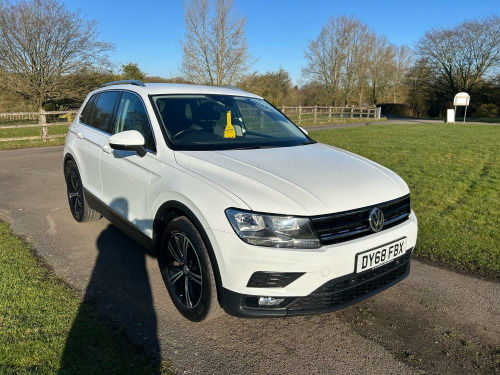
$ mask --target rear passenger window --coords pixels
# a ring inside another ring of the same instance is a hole
[[[115,105],[120,93],[115,91],[109,92],[103,92],[98,95],[94,108],[92,119],[88,125],[105,132],[109,132],[109,125],[114,109]]]

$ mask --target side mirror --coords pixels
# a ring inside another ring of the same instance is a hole
[[[306,135],[308,135],[308,131],[304,128],[303,127],[299,127],[302,132]]]
[[[146,154],[145,144],[145,140],[142,134],[135,130],[130,130],[122,132],[112,135],[109,139],[109,144],[112,149],[119,150],[135,151],[139,156],[144,157]]]

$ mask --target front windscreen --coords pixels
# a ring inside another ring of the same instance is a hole
[[[295,146],[312,142],[303,132],[272,106],[262,99],[224,95],[157,95],[152,97],[153,103],[160,118],[160,122],[164,127],[170,143],[174,149],[183,150],[217,150]]]

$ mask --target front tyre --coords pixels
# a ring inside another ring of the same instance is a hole
[[[171,221],[167,226],[163,234],[159,256],[159,266],[165,284],[173,303],[183,316],[192,321],[199,321],[211,319],[219,315],[222,310],[217,300],[217,294],[214,274],[206,246],[198,231],[188,218],[181,216]]]
[[[90,208],[85,198],[83,191],[83,186],[78,168],[74,161],[68,161],[65,166],[65,177],[67,188],[68,201],[72,215],[77,222],[84,222],[93,221],[101,218],[102,216],[100,213]]]

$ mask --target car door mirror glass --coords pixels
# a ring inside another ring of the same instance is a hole
[[[112,149],[118,150],[122,150],[135,151],[138,155],[142,157],[146,155],[145,144],[145,140],[142,134],[135,130],[128,130],[112,135],[109,139],[109,144]]]

